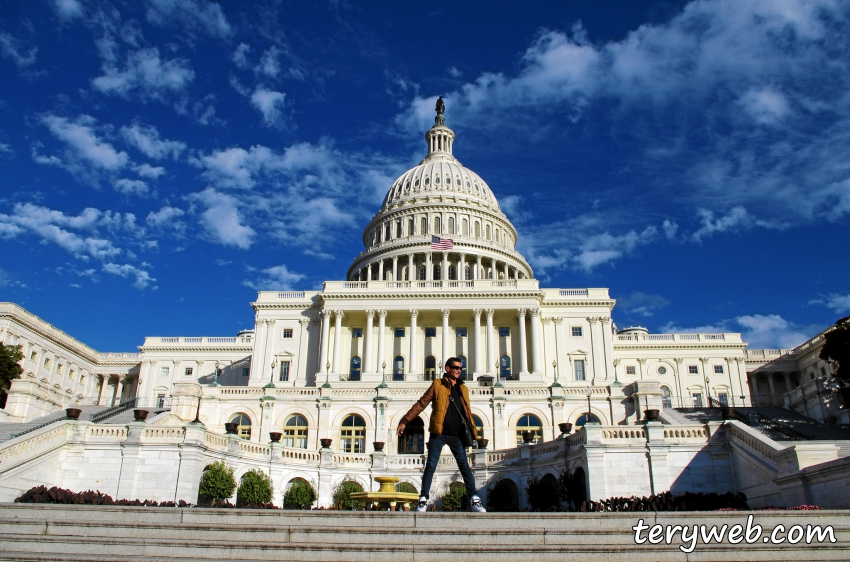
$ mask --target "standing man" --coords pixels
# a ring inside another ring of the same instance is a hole
[[[438,464],[444,444],[448,445],[455,458],[463,479],[470,502],[470,510],[474,512],[486,512],[476,492],[474,477],[468,463],[467,456],[459,435],[464,429],[464,420],[474,432],[475,424],[471,413],[468,390],[460,376],[462,368],[461,361],[453,356],[445,362],[445,373],[441,379],[433,381],[431,386],[404,416],[396,432],[401,437],[407,424],[417,417],[430,403],[432,407],[429,429],[430,435],[427,460],[422,482],[421,495],[416,509],[417,513],[426,511],[433,476]]]

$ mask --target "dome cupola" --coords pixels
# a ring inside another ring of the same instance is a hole
[[[517,234],[515,228],[504,214],[488,185],[476,174],[462,165],[453,155],[455,134],[445,123],[443,99],[437,99],[435,124],[425,133],[428,155],[415,167],[402,174],[391,186],[380,209],[363,231],[365,251],[356,257],[348,272],[348,280],[441,281],[487,279],[516,279],[532,277],[532,270],[522,255],[515,251]]]

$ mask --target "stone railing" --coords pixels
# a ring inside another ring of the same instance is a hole
[[[16,464],[30,457],[42,454],[44,450],[44,445],[60,445],[67,441],[73,428],[73,422],[66,422],[28,434],[26,437],[19,437],[6,442],[0,449],[0,468],[4,469],[8,468],[13,458]]]
[[[384,281],[325,281],[324,286],[324,292],[328,293],[373,291],[378,292],[408,291],[412,289],[421,290],[430,290],[447,291],[468,289],[479,290],[486,290],[501,289],[535,291],[539,290],[539,282],[534,279],[510,279],[506,280],[484,279],[462,281],[454,280],[442,280]]]
[[[636,342],[651,342],[656,341],[660,342],[681,343],[708,342],[716,343],[720,342],[727,343],[743,343],[739,333],[719,333],[715,334],[703,333],[660,334],[630,333],[632,334],[622,334],[616,335],[616,341],[620,344],[626,344]]]
[[[186,337],[182,336],[168,337],[146,337],[143,347],[147,348],[164,346],[171,347],[177,346],[182,347],[213,346],[218,346],[232,344],[236,347],[241,347],[253,345],[253,334],[246,334],[241,336],[229,337]]]
[[[663,435],[665,440],[673,442],[705,442],[710,438],[710,434],[707,428],[703,426],[694,425],[688,426],[683,425],[681,426],[678,425],[674,426],[664,426]]]

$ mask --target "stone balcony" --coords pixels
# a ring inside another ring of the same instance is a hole
[[[615,336],[616,345],[621,346],[626,346],[630,344],[642,345],[651,342],[664,342],[664,344],[675,344],[692,345],[696,343],[721,344],[744,344],[740,333],[713,333],[656,334],[633,333],[631,334],[620,334]]]
[[[166,337],[146,337],[143,345],[139,348],[144,350],[168,348],[169,349],[179,349],[214,348],[218,349],[224,347],[241,348],[253,346],[253,333],[232,337],[188,337],[184,336]]]

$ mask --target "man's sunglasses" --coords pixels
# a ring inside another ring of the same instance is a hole
[[[461,370],[463,366],[459,365],[451,365],[446,367],[449,369],[454,370]]]

